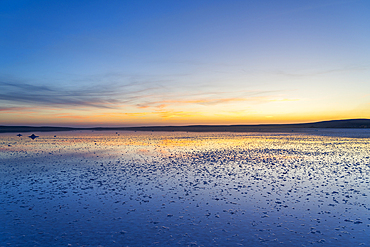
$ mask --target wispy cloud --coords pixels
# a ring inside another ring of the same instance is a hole
[[[134,101],[142,94],[148,92],[152,88],[127,88],[127,85],[104,85],[104,84],[73,88],[69,87],[56,86],[36,85],[30,83],[17,81],[0,81],[0,101],[10,104],[22,105],[26,104],[28,105],[48,107],[83,107],[106,108],[116,108],[123,104]]]
[[[192,117],[197,115],[197,113],[195,112],[184,111],[170,110],[161,110],[163,109],[155,111],[157,112],[154,113],[157,114],[162,118],[165,119],[171,118],[175,118]]]
[[[111,105],[117,103],[116,100],[105,97],[100,97],[98,93],[99,90],[91,91],[93,90],[69,90],[53,88],[49,86],[41,86],[20,82],[8,82],[0,81],[0,100],[11,103],[24,103],[36,105],[57,106],[85,106],[107,108]],[[104,92],[110,94],[113,92]]]
[[[161,116],[162,118],[183,117],[195,114],[197,107],[201,106],[204,107],[213,106],[243,102],[268,102],[277,99],[273,96],[277,91],[250,90],[222,90],[222,88],[213,87],[209,90],[202,89],[197,91],[190,91],[180,85],[174,83],[168,84],[164,81],[158,80],[154,77],[129,79],[125,77],[119,81],[120,74],[110,74],[94,80],[91,78],[92,83],[83,83],[83,87],[78,82],[76,87],[70,83],[67,85],[58,85],[50,83],[46,85],[42,85],[26,81],[16,80],[0,80],[0,102],[2,105],[0,112],[8,113],[44,111],[51,115],[56,114],[55,118],[81,118],[82,112],[74,117],[69,114],[65,115],[64,111],[58,112],[58,109],[88,110],[90,108],[96,108],[100,109],[97,114],[104,113],[105,118],[109,114],[114,114],[119,113],[121,117],[139,117],[148,114],[153,114]]]
[[[208,94],[200,95],[195,98],[190,96],[190,99],[186,97],[182,99],[159,100],[147,101],[136,104],[138,108],[144,109],[152,107],[157,108],[164,108],[170,106],[192,105],[196,105],[211,106],[221,104],[228,104],[238,102],[253,102],[251,101],[259,102],[282,101],[295,101],[299,99],[293,99],[277,98],[273,96],[259,96],[265,94],[271,93],[262,91],[260,92],[255,92],[248,96],[243,95],[239,97],[227,97],[222,91],[218,94],[213,93],[211,98]],[[179,99],[185,96],[178,96]],[[234,92],[232,94],[239,94]]]
[[[32,113],[36,112],[34,108],[28,107],[5,107],[7,106],[3,107],[1,105],[0,110],[0,112],[5,113],[17,113],[21,111],[24,112]]]
[[[137,104],[137,107],[142,108],[154,107],[159,108],[163,108],[169,105],[181,105],[189,104],[210,105],[214,105],[224,103],[229,103],[239,101],[246,101],[249,99],[243,98],[222,98],[208,99],[204,98],[202,99],[182,100],[165,100],[155,101]]]

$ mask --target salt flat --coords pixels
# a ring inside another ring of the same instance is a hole
[[[217,133],[135,132],[100,132],[82,131],[47,133],[34,133],[40,137],[33,140],[24,135],[19,137],[14,133],[0,135],[0,241],[0,246],[259,246],[370,246],[370,139],[357,131],[354,135],[337,130],[314,133]]]

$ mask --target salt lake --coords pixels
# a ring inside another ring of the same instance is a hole
[[[329,133],[222,133],[74,131],[73,132],[35,133],[39,138],[31,139],[25,134],[19,137],[14,133],[0,134],[0,246],[360,246],[370,246],[370,137],[348,136],[345,132]]]

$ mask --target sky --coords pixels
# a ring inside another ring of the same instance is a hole
[[[370,0],[294,0],[228,1],[214,0],[164,1],[160,0],[120,1],[81,1],[1,0],[0,5],[0,125],[65,126],[128,126],[214,124],[255,124],[312,122],[336,119],[370,118]]]

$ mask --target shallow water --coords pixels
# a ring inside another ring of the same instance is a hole
[[[355,138],[297,133],[288,134],[270,133],[207,133],[73,132],[35,133],[41,137],[32,140],[26,136],[18,137],[14,134],[0,134],[0,246],[262,246],[370,246],[370,138]]]

